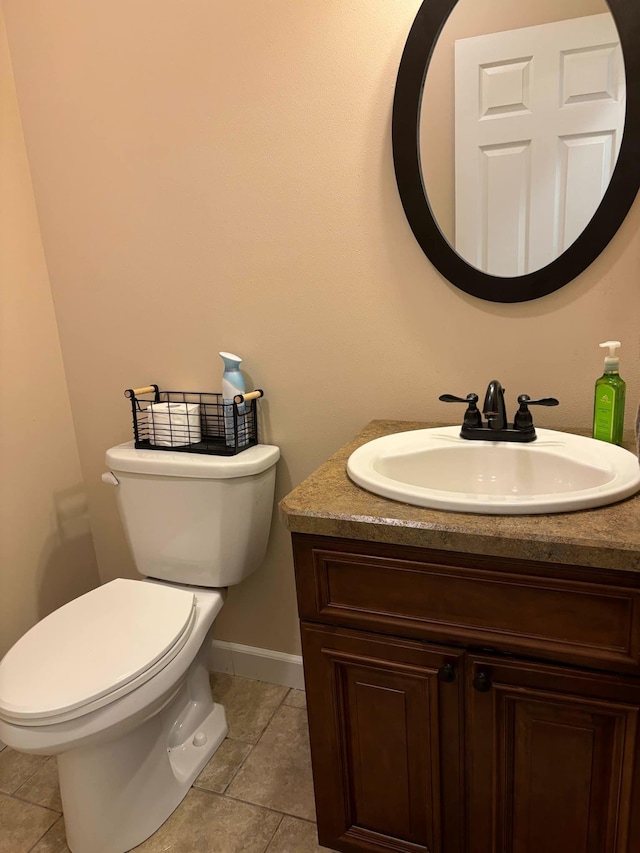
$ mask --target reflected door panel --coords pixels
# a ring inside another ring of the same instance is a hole
[[[542,268],[559,256],[582,232],[597,209],[609,183],[621,144],[625,110],[624,70],[616,27],[607,13],[455,41],[455,247],[458,254],[475,267],[496,276],[515,277]]]

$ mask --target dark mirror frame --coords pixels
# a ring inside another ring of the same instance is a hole
[[[401,60],[395,91],[392,122],[392,140],[395,172],[401,200],[409,223],[418,242],[435,267],[454,285],[473,296],[495,302],[522,302],[542,297],[564,286],[587,268],[612,239],[630,209],[640,185],[640,0],[607,0],[619,33],[624,59],[627,99],[624,134],[617,162],[608,188],[595,214],[583,232],[565,252],[546,267],[522,276],[506,278],[489,275],[472,266],[459,256],[443,236],[432,214],[424,187],[420,162],[419,139],[420,115],[423,85],[437,39],[458,0],[424,0],[412,25]]]

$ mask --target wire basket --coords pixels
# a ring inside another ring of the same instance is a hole
[[[260,389],[237,396],[232,401],[224,400],[221,394],[205,392],[160,391],[156,384],[142,388],[125,390],[125,395],[131,402],[135,448],[232,456],[258,443],[257,418],[257,401],[265,393]]]

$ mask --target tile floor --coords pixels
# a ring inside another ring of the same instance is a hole
[[[317,843],[306,712],[305,695],[302,691],[223,674],[214,674],[211,679],[214,698],[226,707],[229,729],[227,738],[197,779],[183,802],[158,831],[136,849],[137,853],[316,853],[328,850]],[[0,750],[0,853],[68,853],[54,758],[20,754],[7,747]]]

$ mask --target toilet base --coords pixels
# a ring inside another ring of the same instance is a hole
[[[185,797],[195,779],[227,735],[225,709],[212,701],[207,668],[203,665],[207,655],[201,650],[186,679],[166,707],[115,741],[67,751],[58,755],[58,770],[68,846],[72,853],[125,853],[140,844],[160,827]]]

